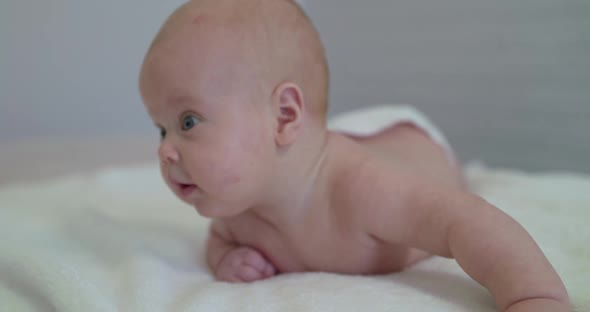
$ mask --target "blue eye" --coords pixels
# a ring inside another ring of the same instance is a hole
[[[183,116],[182,122],[182,126],[181,126],[183,131],[187,131],[189,130],[199,123],[200,121],[197,116],[192,115],[188,115],[184,117]]]

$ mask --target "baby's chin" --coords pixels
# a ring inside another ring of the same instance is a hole
[[[220,203],[216,203],[206,199],[207,198],[200,198],[191,201],[183,199],[183,201],[193,207],[198,214],[203,217],[213,219],[234,217],[240,214],[246,210],[241,207],[230,207],[227,205]]]

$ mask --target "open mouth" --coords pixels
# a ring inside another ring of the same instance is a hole
[[[194,184],[177,183],[178,186],[182,195],[185,196],[187,196],[197,189],[197,186]]]
[[[174,178],[170,177],[171,182],[175,185],[182,197],[186,197],[198,189],[197,185],[195,184],[189,183],[185,183],[185,181],[179,181]]]

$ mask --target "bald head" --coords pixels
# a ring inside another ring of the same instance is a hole
[[[194,45],[195,51],[208,51],[234,60],[250,72],[249,76],[263,81],[266,88],[271,88],[283,82],[290,81],[300,86],[308,113],[324,121],[326,115],[328,99],[329,74],[324,49],[316,30],[302,9],[292,0],[195,0],[186,3],[179,8],[169,17],[152,43],[148,55],[158,50],[177,48],[178,43]],[[193,54],[195,58],[199,58],[206,52]]]

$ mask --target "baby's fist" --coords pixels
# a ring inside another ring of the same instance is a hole
[[[242,282],[252,282],[254,281],[268,278],[276,274],[276,270],[273,264],[264,257],[261,253],[250,247],[240,247],[230,251],[225,255],[217,266],[215,274],[217,278],[222,281],[233,282],[237,283]]]

